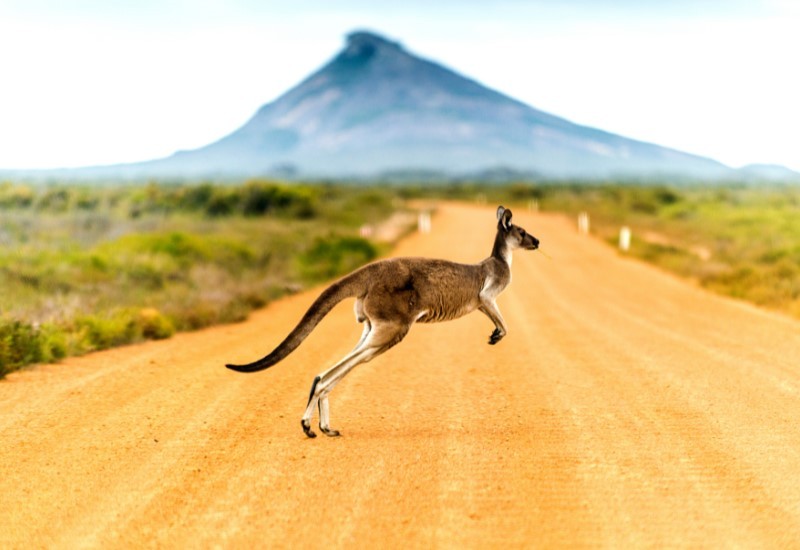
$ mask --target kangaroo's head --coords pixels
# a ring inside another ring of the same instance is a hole
[[[499,206],[497,211],[498,229],[498,236],[501,236],[510,250],[521,248],[529,250],[536,250],[539,245],[539,240],[535,237],[527,233],[526,230],[511,223],[512,215],[512,211],[501,206]]]

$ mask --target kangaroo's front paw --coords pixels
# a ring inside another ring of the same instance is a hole
[[[315,438],[317,436],[316,435],[311,429],[310,421],[303,419],[301,423],[303,430],[307,437],[311,438]]]
[[[505,335],[500,329],[495,329],[490,336],[489,341],[489,345],[494,345],[500,341]]]

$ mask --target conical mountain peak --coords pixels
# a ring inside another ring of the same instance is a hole
[[[397,52],[403,50],[401,45],[397,42],[393,42],[379,35],[369,31],[356,31],[347,35],[347,40],[345,48],[341,55],[347,57],[370,57],[380,50],[385,50]]]
[[[411,71],[423,61],[406,52],[400,44],[389,40],[377,34],[366,31],[359,31],[348,34],[345,46],[335,58],[314,76],[321,75],[339,82],[347,82],[373,80],[379,75],[387,76],[391,74],[397,77]]]

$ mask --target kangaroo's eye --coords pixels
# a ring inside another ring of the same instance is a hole
[[[524,238],[525,238],[526,234],[526,232],[524,229],[520,231],[521,237]]]

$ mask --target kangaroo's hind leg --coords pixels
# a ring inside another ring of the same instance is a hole
[[[307,436],[312,438],[317,436],[311,429],[311,420],[314,411],[319,404],[321,417],[325,410],[325,416],[329,416],[326,393],[324,405],[320,400],[320,396],[322,389],[325,385],[323,381],[330,373],[347,366],[351,364],[355,365],[359,363],[364,350],[357,347],[327,371],[315,377],[311,389],[307,406],[301,421],[303,429]],[[330,431],[329,426],[325,427]]]
[[[318,405],[321,431],[329,436],[339,436],[339,432],[330,428],[330,417],[328,395],[333,388],[331,384],[327,390],[320,394]],[[354,350],[354,352],[362,348],[371,331],[372,327],[371,321],[365,315],[363,309],[363,301],[357,300],[355,307],[355,312],[357,321],[364,324],[364,328],[360,339]],[[312,395],[314,390],[312,388]]]
[[[367,362],[381,354],[402,340],[408,330],[408,325],[385,323],[374,323],[357,347],[353,351],[331,368],[316,378],[313,385],[306,410],[302,420],[303,429],[307,436],[315,437],[314,432],[309,428],[315,407],[319,406],[320,420],[320,428],[326,435],[333,436],[340,435],[338,431],[331,429],[328,396],[334,387],[354,368],[359,364]]]

